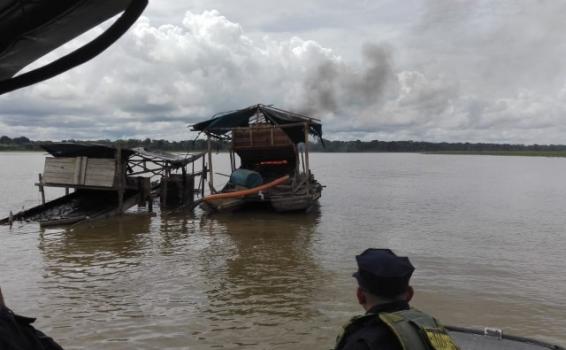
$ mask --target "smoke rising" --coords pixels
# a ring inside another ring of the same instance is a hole
[[[395,76],[393,66],[391,49],[384,45],[380,46],[375,44],[365,44],[362,49],[362,63],[360,67],[345,63],[341,60],[335,60],[327,59],[316,66],[306,75],[303,86],[304,92],[304,100],[298,108],[306,114],[324,114],[331,113],[337,115],[342,114],[348,114],[348,110],[371,107],[377,107],[382,101],[388,87],[394,80]]]

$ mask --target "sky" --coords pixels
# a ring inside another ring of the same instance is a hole
[[[181,140],[196,137],[187,126],[218,113],[261,103],[311,115],[322,120],[325,138],[336,140],[406,140],[440,142],[469,142],[566,144],[566,41],[563,36],[566,2],[550,0],[467,1],[453,0],[313,0],[309,1],[289,0],[284,3],[267,0],[222,1],[218,0],[151,0],[142,18],[112,47],[84,65],[50,80],[0,97],[0,135],[23,136],[36,140],[143,138]],[[47,62],[93,38],[106,27],[106,23],[43,58],[36,65]]]

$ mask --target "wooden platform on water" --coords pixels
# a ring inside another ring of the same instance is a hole
[[[203,153],[192,155],[180,155],[161,152],[151,152],[144,149],[125,149],[105,145],[64,143],[50,143],[42,146],[52,155],[45,158],[43,173],[39,175],[39,180],[36,184],[40,190],[42,201],[40,205],[9,216],[0,220],[0,224],[11,224],[14,220],[37,221],[43,226],[71,224],[86,220],[117,215],[136,204],[145,205],[152,209],[153,197],[159,196],[163,207],[192,206],[194,199],[194,177],[203,174],[195,170],[194,162],[203,157]],[[44,187],[61,187],[66,189],[66,195],[51,201],[45,199]],[[192,166],[191,171],[187,170],[190,163]],[[158,176],[158,181],[151,180]],[[156,191],[158,187],[162,187],[160,191]]]

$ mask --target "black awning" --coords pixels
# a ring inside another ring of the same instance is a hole
[[[148,0],[36,0],[32,1],[10,0],[0,0],[0,94],[14,90],[52,77],[87,61],[103,51],[119,38],[134,22],[141,14],[146,5]],[[35,70],[15,76],[19,72],[26,66],[69,41],[121,12],[123,13],[107,30],[94,40],[73,52]]]
[[[95,144],[67,143],[64,142],[60,143],[54,143],[42,144],[39,146],[55,157],[81,157],[102,158],[115,159],[116,155],[116,147],[111,146]],[[121,157],[124,162],[136,151],[126,148],[121,148]]]
[[[279,126],[301,123],[301,125],[290,127],[281,128],[290,138],[294,143],[305,142],[304,129],[304,123],[308,123],[309,127],[309,133],[322,139],[322,127],[320,120],[269,106],[259,104],[242,109],[234,111],[222,113],[208,120],[192,125],[192,130],[203,132],[216,136],[221,136],[229,132],[231,128],[240,127],[248,127],[250,124],[250,119],[254,116],[260,113],[264,116],[266,122]]]

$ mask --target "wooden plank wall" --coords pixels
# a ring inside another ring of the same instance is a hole
[[[43,179],[43,183],[66,184],[75,184],[75,168],[76,158],[53,158],[49,157],[45,159]]]
[[[89,158],[88,163],[86,169],[86,174],[85,178],[84,185],[88,186],[109,187],[113,187],[115,178],[115,173],[116,167],[114,159],[101,159]]]
[[[232,141],[233,149],[254,148],[285,147],[293,144],[285,132],[281,128],[268,126],[255,126],[247,128],[237,128],[232,130]]]
[[[115,175],[115,161],[112,159],[102,159],[82,157],[71,158],[69,157],[61,157],[57,158],[49,157],[45,159],[43,179],[43,183],[48,184],[67,185],[71,186],[75,185],[105,187],[113,187]]]

